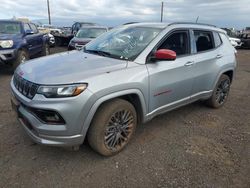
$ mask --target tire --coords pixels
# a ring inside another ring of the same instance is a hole
[[[41,55],[42,56],[46,56],[50,54],[50,49],[49,44],[44,44],[43,49]]]
[[[17,67],[22,63],[23,63],[29,59],[29,57],[28,53],[24,50],[19,50],[17,53],[17,57],[13,63],[12,66],[12,71],[14,72]]]
[[[55,37],[55,46],[62,46],[63,44],[63,42],[61,38]]]
[[[98,153],[104,156],[111,156],[116,154],[123,150],[128,143],[131,139],[135,131],[137,124],[137,115],[134,106],[130,103],[124,100],[120,99],[116,99],[109,102],[105,103],[100,107],[96,113],[89,129],[87,137],[88,137],[88,141],[91,147]]]
[[[223,74],[218,81],[211,97],[206,101],[208,106],[212,107],[213,108],[219,108],[223,106],[227,100],[229,94],[231,82],[231,81],[228,75]]]

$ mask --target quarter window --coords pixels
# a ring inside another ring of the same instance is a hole
[[[214,33],[214,41],[215,47],[217,47],[221,45],[222,43],[221,37],[220,37],[219,33],[215,32]]]
[[[184,55],[189,53],[188,38],[188,32],[184,31],[177,31],[179,32],[175,32],[168,37],[159,48],[160,49],[167,49],[172,50],[176,52],[177,56],[182,55]]]
[[[213,49],[213,41],[212,32],[204,31],[194,31],[194,33],[196,45],[197,52],[207,51],[208,50]]]

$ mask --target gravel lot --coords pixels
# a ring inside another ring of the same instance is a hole
[[[0,65],[0,187],[117,187],[234,187],[250,187],[250,87],[250,50],[238,50],[238,66],[236,78],[233,83],[229,99],[227,103],[223,108],[216,110],[206,107],[200,101],[160,116],[147,123],[138,127],[135,137],[125,150],[116,156],[108,158],[100,156],[91,150],[87,144],[83,145],[78,152],[65,148],[48,147],[34,144],[24,132],[15,117],[10,104],[10,89],[9,85],[11,74],[6,67]],[[54,48],[53,51],[64,51],[64,48]]]

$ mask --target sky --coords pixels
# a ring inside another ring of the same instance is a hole
[[[109,26],[114,26],[128,22],[160,22],[160,12],[162,0],[50,0],[50,4],[52,24],[70,26],[73,21],[90,21]],[[178,21],[188,21],[195,22],[198,16],[200,16],[198,22],[212,24],[221,27],[232,27],[240,29],[250,26],[250,0],[181,0],[166,0],[164,1],[163,21],[168,23]],[[14,17],[27,17],[32,20],[38,20],[44,23],[48,22],[47,9],[47,0],[0,0],[1,6],[0,19],[8,19]]]

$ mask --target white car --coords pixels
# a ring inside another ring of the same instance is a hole
[[[230,37],[229,36],[229,41],[230,41],[233,47],[237,48],[241,47],[242,44],[241,39]]]

